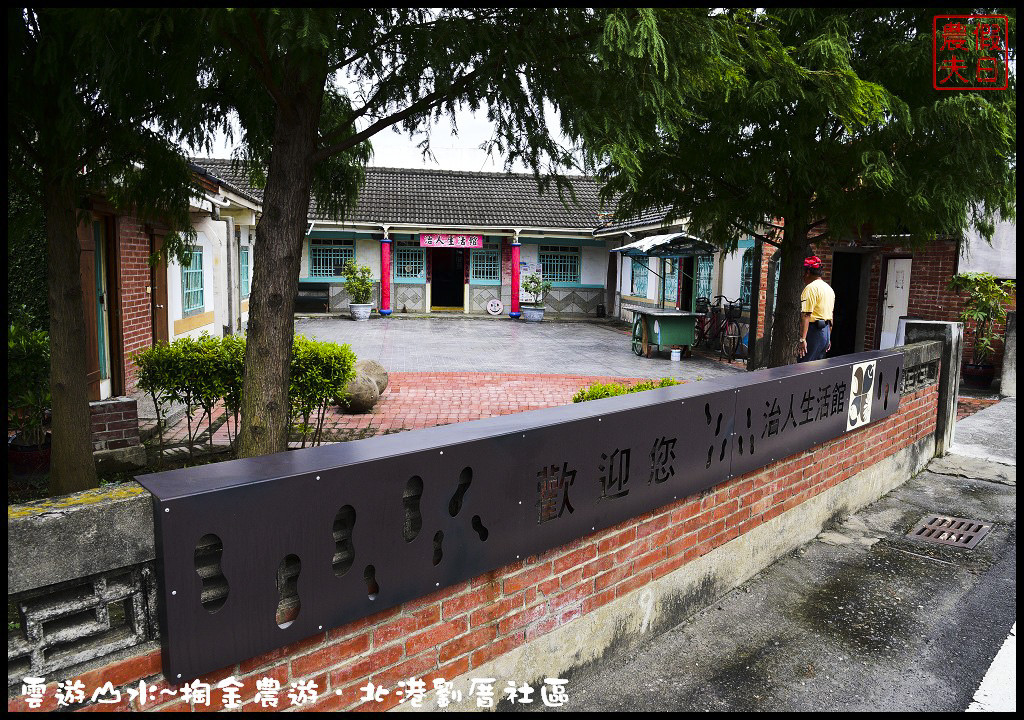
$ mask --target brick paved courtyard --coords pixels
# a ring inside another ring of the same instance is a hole
[[[744,371],[741,363],[728,364],[703,356],[672,363],[666,353],[651,359],[635,357],[630,350],[628,332],[614,326],[591,323],[546,322],[540,325],[460,318],[402,319],[361,323],[333,318],[308,318],[296,320],[296,332],[318,339],[349,343],[360,359],[375,359],[389,370],[390,385],[369,414],[347,414],[332,405],[324,424],[325,442],[346,441],[386,433],[474,420],[570,403],[574,392],[594,382],[623,382],[630,385],[649,378],[674,377],[685,383]],[[163,433],[168,454],[185,454],[187,423],[183,419]],[[957,417],[961,419],[997,401],[995,397],[960,396]],[[223,448],[230,443],[222,406],[213,411],[214,446]],[[197,451],[209,446],[205,418],[197,435]],[[151,421],[143,424],[143,430],[154,427]],[[193,433],[200,418],[195,414]]]
[[[596,382],[622,382],[631,385],[646,378],[599,377],[576,375],[532,375],[497,373],[442,373],[390,372],[389,387],[369,414],[347,414],[332,406],[325,421],[325,432],[328,442],[357,439],[383,433],[461,422],[566,404],[580,388]],[[187,422],[183,419],[164,432],[164,441],[174,455],[186,452],[183,446],[188,432]],[[213,413],[214,446],[228,446],[228,427],[224,422],[222,407],[218,406]],[[203,418],[196,450],[201,450],[208,445],[207,421]],[[193,424],[193,433],[201,416],[196,413]]]

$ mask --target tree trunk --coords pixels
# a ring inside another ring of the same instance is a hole
[[[809,255],[810,248],[805,229],[806,223],[802,217],[786,217],[783,239],[779,252],[781,256],[781,265],[778,287],[776,291],[776,307],[772,324],[772,331],[768,362],[768,367],[777,367],[791,364],[797,361],[797,348],[800,337],[800,296],[804,286],[803,277],[803,259]]]
[[[319,83],[314,79],[288,87],[289,107],[277,107],[274,136],[263,203],[264,212],[257,226],[245,361],[245,371],[241,407],[241,428],[238,438],[238,457],[250,457],[284,451],[287,447],[290,412],[288,396],[290,362],[294,330],[294,303],[298,285],[302,244],[306,231],[319,123],[326,77],[326,58]]]
[[[52,428],[50,495],[60,495],[98,487],[92,451],[91,423],[86,374],[86,345],[80,260],[81,247],[78,237],[77,206],[74,182],[63,175],[44,171],[43,196],[48,253],[48,297],[50,321],[51,364],[50,377]]]

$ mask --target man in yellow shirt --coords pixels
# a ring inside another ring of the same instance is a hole
[[[815,255],[804,260],[804,278],[805,286],[801,294],[801,335],[798,351],[798,362],[807,362],[822,359],[830,347],[830,338],[832,327],[835,294],[832,288],[822,279],[821,260]]]

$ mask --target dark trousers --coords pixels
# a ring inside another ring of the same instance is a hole
[[[811,322],[808,328],[807,337],[807,353],[802,357],[798,359],[798,362],[806,362],[823,359],[830,340],[830,332],[831,326],[825,323],[823,328],[818,328],[816,322]]]

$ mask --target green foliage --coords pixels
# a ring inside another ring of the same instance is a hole
[[[162,403],[171,401],[185,405],[190,457],[193,456],[195,441],[201,430],[203,417],[207,420],[209,446],[212,450],[212,419],[214,407],[220,399],[225,401],[227,411],[237,413],[237,398],[241,395],[242,381],[240,353],[244,357],[244,339],[239,337],[215,338],[204,333],[198,338],[182,337],[169,344],[158,344],[140,351],[132,356],[138,369],[137,382],[140,389],[148,393],[156,406],[161,445],[163,445],[163,422],[160,416]],[[194,414],[201,409],[202,413],[193,429]]]
[[[955,292],[967,294],[965,305],[960,316],[966,325],[973,323],[975,338],[973,349],[974,364],[984,364],[994,351],[993,345],[995,340],[994,326],[1006,320],[1006,304],[1010,302],[1015,288],[1015,281],[1009,280],[1000,282],[996,277],[988,273],[965,273],[952,277],[948,287]]]
[[[194,236],[189,215],[189,200],[195,188],[189,161],[179,143],[185,141],[201,148],[211,142],[215,129],[225,124],[226,112],[221,104],[213,101],[219,91],[210,85],[208,39],[174,9],[12,8],[8,10],[9,84],[9,171],[38,198],[57,187],[72,187],[70,213],[89,195],[104,195],[116,208],[129,209],[140,218],[170,227],[163,252],[181,261]]]
[[[319,445],[326,411],[334,399],[344,397],[346,387],[355,374],[356,357],[348,345],[340,345],[328,342],[320,342],[296,335],[294,341],[291,359],[289,397],[293,418],[298,420],[303,448],[311,430],[313,434],[312,444]],[[314,424],[309,425],[312,417]]]
[[[367,304],[371,302],[373,288],[372,271],[368,266],[358,266],[350,260],[344,265],[343,272],[345,280],[345,288],[350,297],[350,302],[357,304]]]
[[[746,236],[781,243],[783,267],[772,342],[772,363],[779,364],[795,347],[802,259],[810,248],[809,235],[823,231],[822,240],[869,235],[873,245],[897,235],[901,244],[925,244],[940,235],[962,235],[971,224],[990,238],[996,216],[1015,217],[1015,75],[1007,91],[934,91],[925,71],[932,65],[933,9],[864,7],[851,9],[802,9],[734,10],[723,13],[715,47],[724,59],[721,92],[692,92],[681,76],[668,75],[663,83],[639,87],[637,103],[656,106],[659,110],[627,117],[626,122],[582,125],[579,132],[606,183],[602,197],[618,201],[618,215],[626,219],[652,207],[668,206],[668,221],[684,218],[689,232],[730,251]],[[678,65],[682,46],[693,38],[684,26],[661,25],[668,68]],[[1015,14],[1011,13],[1010,56],[1014,56]]]
[[[8,427],[18,432],[21,444],[40,445],[44,442],[46,412],[50,406],[49,370],[50,366],[50,346],[48,332],[40,329],[32,329],[22,322],[14,322],[9,326],[8,345]]]
[[[32,188],[18,187],[19,176],[9,172],[8,205],[8,324],[16,320],[32,328],[49,329],[49,320],[47,294],[47,250],[43,215],[39,198],[32,195]]]
[[[552,287],[552,281],[543,280],[541,275],[536,273],[532,273],[525,276],[522,283],[522,287],[523,291],[530,294],[533,299],[532,305],[543,307],[546,294]]]
[[[221,338],[220,359],[218,369],[220,376],[220,385],[223,391],[223,398],[226,410],[232,413],[236,419],[241,407],[241,395],[244,378],[244,360],[246,344],[244,336],[238,335],[232,335]]]
[[[606,384],[596,383],[581,389],[573,396],[572,401],[576,403],[605,398],[626,394],[679,385],[679,381],[673,378],[667,377],[657,381],[653,380],[644,381],[631,386],[618,383],[610,383]]]

